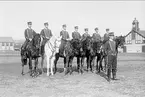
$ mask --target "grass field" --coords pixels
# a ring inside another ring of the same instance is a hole
[[[50,77],[46,76],[46,73],[36,78],[32,78],[27,74],[23,76],[21,76],[21,65],[20,56],[18,55],[0,55],[0,97],[145,97],[145,75],[144,77],[145,71],[145,53],[132,54],[122,53],[118,55],[118,63],[117,80],[109,82],[107,82],[105,73],[101,72],[100,74],[97,74],[89,72],[85,72],[81,75],[74,71],[72,75],[66,75],[65,77],[63,71],[62,73],[63,63],[61,58],[58,63],[59,72],[57,72],[54,76],[50,76]],[[29,72],[28,71],[28,64],[25,68],[25,73]],[[73,63],[74,69],[76,66],[76,60],[74,60]]]

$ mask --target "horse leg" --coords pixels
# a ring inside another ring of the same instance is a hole
[[[57,69],[57,62],[59,59],[59,54],[57,54],[59,53],[55,54],[54,67],[54,73],[56,73]]]
[[[24,75],[24,64],[22,62],[22,70],[21,74]]]
[[[77,57],[77,66],[78,74],[81,70],[80,61],[80,57]]]
[[[49,68],[51,62],[50,62],[51,60],[48,55],[46,59],[47,61],[47,76],[51,75],[50,74],[49,70],[50,66]]]
[[[35,71],[37,77],[39,75],[38,66],[38,58],[36,58],[35,63]]]
[[[90,63],[89,65],[90,59],[88,55],[87,60],[87,73],[88,71],[89,67]]]
[[[42,55],[41,60],[41,69],[42,75],[44,71],[43,70],[44,59],[44,55]]]
[[[107,58],[108,57],[104,56],[104,63],[105,67],[104,68],[106,73],[107,69],[106,71],[107,62]]]
[[[54,65],[54,62],[55,58],[53,57],[50,59],[51,61],[50,65],[52,66],[50,66],[51,70],[51,75],[54,75],[53,69]]]
[[[70,57],[69,64],[70,75],[71,75],[73,71],[72,68],[73,57]]]
[[[92,66],[94,59],[94,57],[90,57],[89,61],[90,59],[89,65],[90,63],[90,70],[92,73],[92,68],[93,70]]]
[[[29,64],[30,76],[32,76],[32,58],[29,58]]]
[[[81,73],[83,73],[83,71],[84,61],[85,57],[82,57],[81,60]]]
[[[69,65],[69,56],[66,56],[66,58],[64,58],[64,70],[65,76],[67,74]]]

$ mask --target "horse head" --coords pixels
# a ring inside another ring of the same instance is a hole
[[[56,51],[57,54],[59,51],[59,47],[61,44],[61,38],[56,38],[54,42],[54,47]]]
[[[116,37],[115,39],[117,47],[119,47],[123,48],[125,41],[125,37],[121,35],[121,36]]]
[[[36,36],[35,34],[32,40],[32,45],[36,47],[38,50],[40,47],[41,38],[40,34],[37,33]]]

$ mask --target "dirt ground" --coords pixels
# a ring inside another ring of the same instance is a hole
[[[110,83],[106,81],[106,76],[103,72],[99,74],[97,74],[89,72],[84,72],[84,74],[78,74],[75,70],[72,75],[67,74],[69,75],[64,76],[64,74],[62,71],[63,64],[61,59],[59,60],[58,65],[59,70],[58,71],[54,76],[50,76],[50,77],[46,76],[46,73],[36,78],[31,78],[28,73],[27,75],[28,70],[28,66],[29,65],[25,66],[25,75],[21,77],[21,67],[20,56],[1,56],[0,59],[0,97],[145,97],[145,75],[144,77],[145,71],[145,54],[119,54],[118,59],[118,64],[117,79],[119,80],[111,81]],[[76,65],[75,59],[73,63],[75,69]]]

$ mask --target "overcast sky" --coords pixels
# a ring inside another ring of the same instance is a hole
[[[145,30],[145,2],[143,1],[49,1],[45,2],[35,1],[27,2],[29,1],[17,2],[19,1],[14,2],[11,1],[7,2],[0,2],[0,36],[11,36],[15,39],[24,39],[24,31],[27,27],[27,21],[32,21],[33,24],[32,27],[36,32],[40,33],[41,29],[45,28],[44,27],[44,22],[48,22],[49,23],[49,27],[52,31],[54,35],[59,36],[59,34],[62,29],[62,24],[66,24],[67,25],[67,29],[71,37],[72,31],[74,31],[74,26],[78,25],[79,27],[79,31],[82,35],[84,32],[84,28],[89,28],[89,32],[91,35],[94,31],[94,28],[97,27],[99,28],[99,33],[104,36],[105,30],[106,28],[110,28],[111,31],[115,32],[115,35],[125,35],[131,30],[132,26],[132,21],[134,20],[135,16],[139,22],[139,26],[141,30]]]

